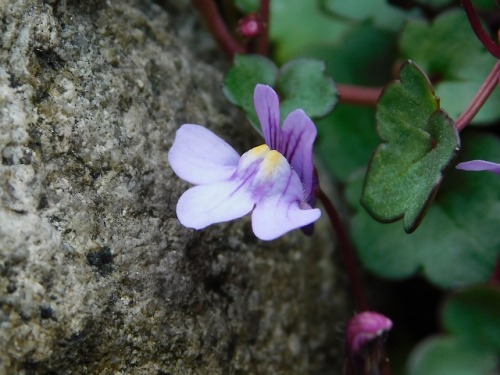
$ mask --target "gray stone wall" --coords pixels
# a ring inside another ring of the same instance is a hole
[[[348,309],[333,261],[334,247],[325,222],[320,222],[315,235],[308,239],[299,231],[267,244],[254,238],[248,218],[198,232],[181,227],[175,216],[175,201],[188,186],[176,177],[168,166],[167,155],[176,129],[185,122],[204,124],[242,151],[258,144],[258,138],[239,112],[225,101],[221,91],[222,72],[207,61],[216,57],[216,67],[224,65],[188,3],[166,1],[164,8],[152,1],[0,0],[0,374],[305,374],[340,373],[342,336],[338,329]]]

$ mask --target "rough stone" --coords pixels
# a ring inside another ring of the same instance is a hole
[[[175,217],[175,202],[187,186],[168,167],[167,154],[177,127],[186,122],[206,125],[242,151],[256,145],[257,138],[238,112],[226,102],[221,91],[222,72],[210,64],[207,44],[208,36],[189,33],[200,27],[189,5],[161,6],[152,1],[0,0],[0,374],[315,374],[340,372],[342,337],[337,329],[349,310],[333,260],[334,248],[324,222],[320,222],[315,235],[309,238],[298,231],[268,244],[254,238],[248,219],[214,226],[201,232],[182,228]],[[204,41],[201,53],[195,52],[197,38]]]

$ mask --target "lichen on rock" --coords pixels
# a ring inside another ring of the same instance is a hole
[[[179,24],[169,12],[152,1],[57,1],[14,0],[0,2],[0,154],[0,374],[209,374],[268,373],[281,374],[317,373],[341,367],[337,327],[348,309],[332,260],[333,244],[320,221],[316,235],[309,239],[298,232],[267,244],[254,238],[248,220],[215,226],[199,232],[182,228],[174,215],[177,199],[187,186],[173,175],[166,157],[177,128],[185,122],[204,124],[242,149],[251,147],[254,135],[239,113],[226,102],[221,92],[222,72],[196,57],[194,36],[176,32]],[[189,6],[179,6],[183,18],[196,19]]]

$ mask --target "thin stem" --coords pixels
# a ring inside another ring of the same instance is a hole
[[[235,54],[241,54],[246,52],[245,48],[238,41],[230,32],[220,14],[214,0],[192,0],[193,4],[198,10],[204,19],[210,31],[219,45],[224,51],[231,60]]]
[[[473,30],[478,38],[493,56],[500,60],[500,46],[493,41],[489,34],[485,31],[481,23],[481,21],[473,5],[471,0],[462,0],[462,4],[470,23]]]
[[[497,262],[492,276],[490,282],[494,285],[500,286],[500,256],[497,260]]]
[[[484,104],[495,88],[499,84],[500,76],[500,61],[497,62],[481,87],[467,108],[455,122],[457,130],[461,131],[468,125]]]
[[[369,305],[365,290],[362,284],[355,253],[355,249],[338,212],[330,200],[322,190],[318,188],[317,195],[318,199],[321,201],[330,220],[333,229],[336,234],[340,246],[341,254],[347,274],[350,280],[354,298],[359,311],[364,311],[369,310]]]
[[[360,105],[375,106],[382,92],[382,88],[376,88],[361,86],[342,84],[337,84],[337,88],[339,92],[339,100],[344,103]]]
[[[260,18],[262,30],[260,32],[257,44],[257,53],[266,56],[268,55],[269,35],[270,11],[270,0],[260,0]]]

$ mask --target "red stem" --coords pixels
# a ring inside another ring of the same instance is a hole
[[[210,31],[219,45],[231,60],[235,54],[241,54],[246,52],[246,50],[232,34],[227,27],[218,10],[214,0],[192,0],[193,4],[198,10],[204,19]]]
[[[455,125],[458,131],[462,131],[471,121],[481,108],[484,104],[495,88],[499,84],[500,76],[500,61],[497,62],[481,87],[469,105],[466,109],[456,121]]]
[[[382,92],[382,88],[376,88],[361,86],[342,84],[337,84],[337,88],[339,92],[339,100],[344,103],[360,105],[375,106]]]
[[[336,234],[340,247],[341,254],[348,277],[350,280],[354,298],[358,308],[358,311],[364,311],[369,310],[369,303],[361,279],[356,258],[354,246],[342,222],[340,215],[330,200],[322,190],[318,188],[317,195],[318,199],[321,201],[330,220],[331,225]]]
[[[500,256],[497,260],[496,266],[495,268],[492,276],[490,282],[494,285],[500,286]]]
[[[473,5],[471,0],[462,0],[462,4],[471,25],[473,30],[478,38],[493,56],[500,60],[500,46],[493,41],[489,34],[485,31],[481,23],[481,21]]]
[[[257,53],[264,56],[268,56],[269,34],[270,12],[270,0],[260,0],[260,18],[262,30],[261,31],[257,43]]]

